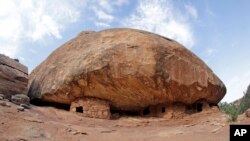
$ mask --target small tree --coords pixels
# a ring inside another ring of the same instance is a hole
[[[248,109],[250,108],[250,85],[249,85],[246,92],[245,92],[243,97],[240,100],[240,104],[238,105],[236,105],[232,103],[222,102],[224,103],[219,103],[219,105],[220,109],[230,116],[230,121],[235,121],[237,119],[238,115],[243,113]]]
[[[230,118],[229,121],[236,121],[236,120],[238,117],[239,112],[237,106],[233,105],[235,104],[229,103],[229,104],[226,102],[222,102],[224,103],[219,103],[219,106],[221,110],[225,112],[225,113],[229,115]]]

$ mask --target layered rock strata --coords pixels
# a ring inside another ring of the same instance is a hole
[[[0,54],[0,93],[4,94],[6,98],[10,99],[11,97],[11,95],[22,93],[23,94],[27,94],[28,90],[28,68],[20,63],[19,63],[17,59],[12,59],[4,55]]]

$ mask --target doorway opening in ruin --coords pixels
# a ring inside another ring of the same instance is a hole
[[[83,113],[83,107],[81,106],[77,107],[76,108],[76,112],[81,113]]]
[[[149,107],[145,108],[143,111],[143,115],[149,115],[150,113]]]
[[[165,107],[162,107],[161,112],[163,113],[167,112],[166,111]]]
[[[201,112],[203,107],[203,103],[197,103],[196,106],[196,110],[197,112]]]

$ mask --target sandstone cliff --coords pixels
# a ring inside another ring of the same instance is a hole
[[[16,60],[10,58],[4,55],[0,54],[0,93],[5,95],[9,100],[11,96],[11,95],[16,94],[22,93],[23,94],[27,94],[28,90],[28,68],[25,66],[21,64]]]

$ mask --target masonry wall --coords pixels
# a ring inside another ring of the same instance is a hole
[[[152,106],[149,107],[149,115],[155,117],[162,117],[166,119],[175,119],[182,118],[187,114],[189,114],[204,111],[202,110],[206,110],[210,108],[209,104],[204,100],[198,100],[197,102],[189,106],[182,103],[164,104],[160,104]],[[189,107],[191,108],[188,108]]]
[[[160,105],[151,106],[149,107],[150,115],[150,116],[157,117],[162,117],[166,119],[174,119],[172,118],[176,119],[181,118],[185,115],[186,106],[183,104],[170,104],[172,105],[166,104],[158,104]]]
[[[106,119],[110,119],[111,116],[109,103],[107,101],[95,98],[85,98],[87,97],[78,99],[71,103],[70,111],[72,112],[76,112],[79,115],[87,117],[96,118]]]

